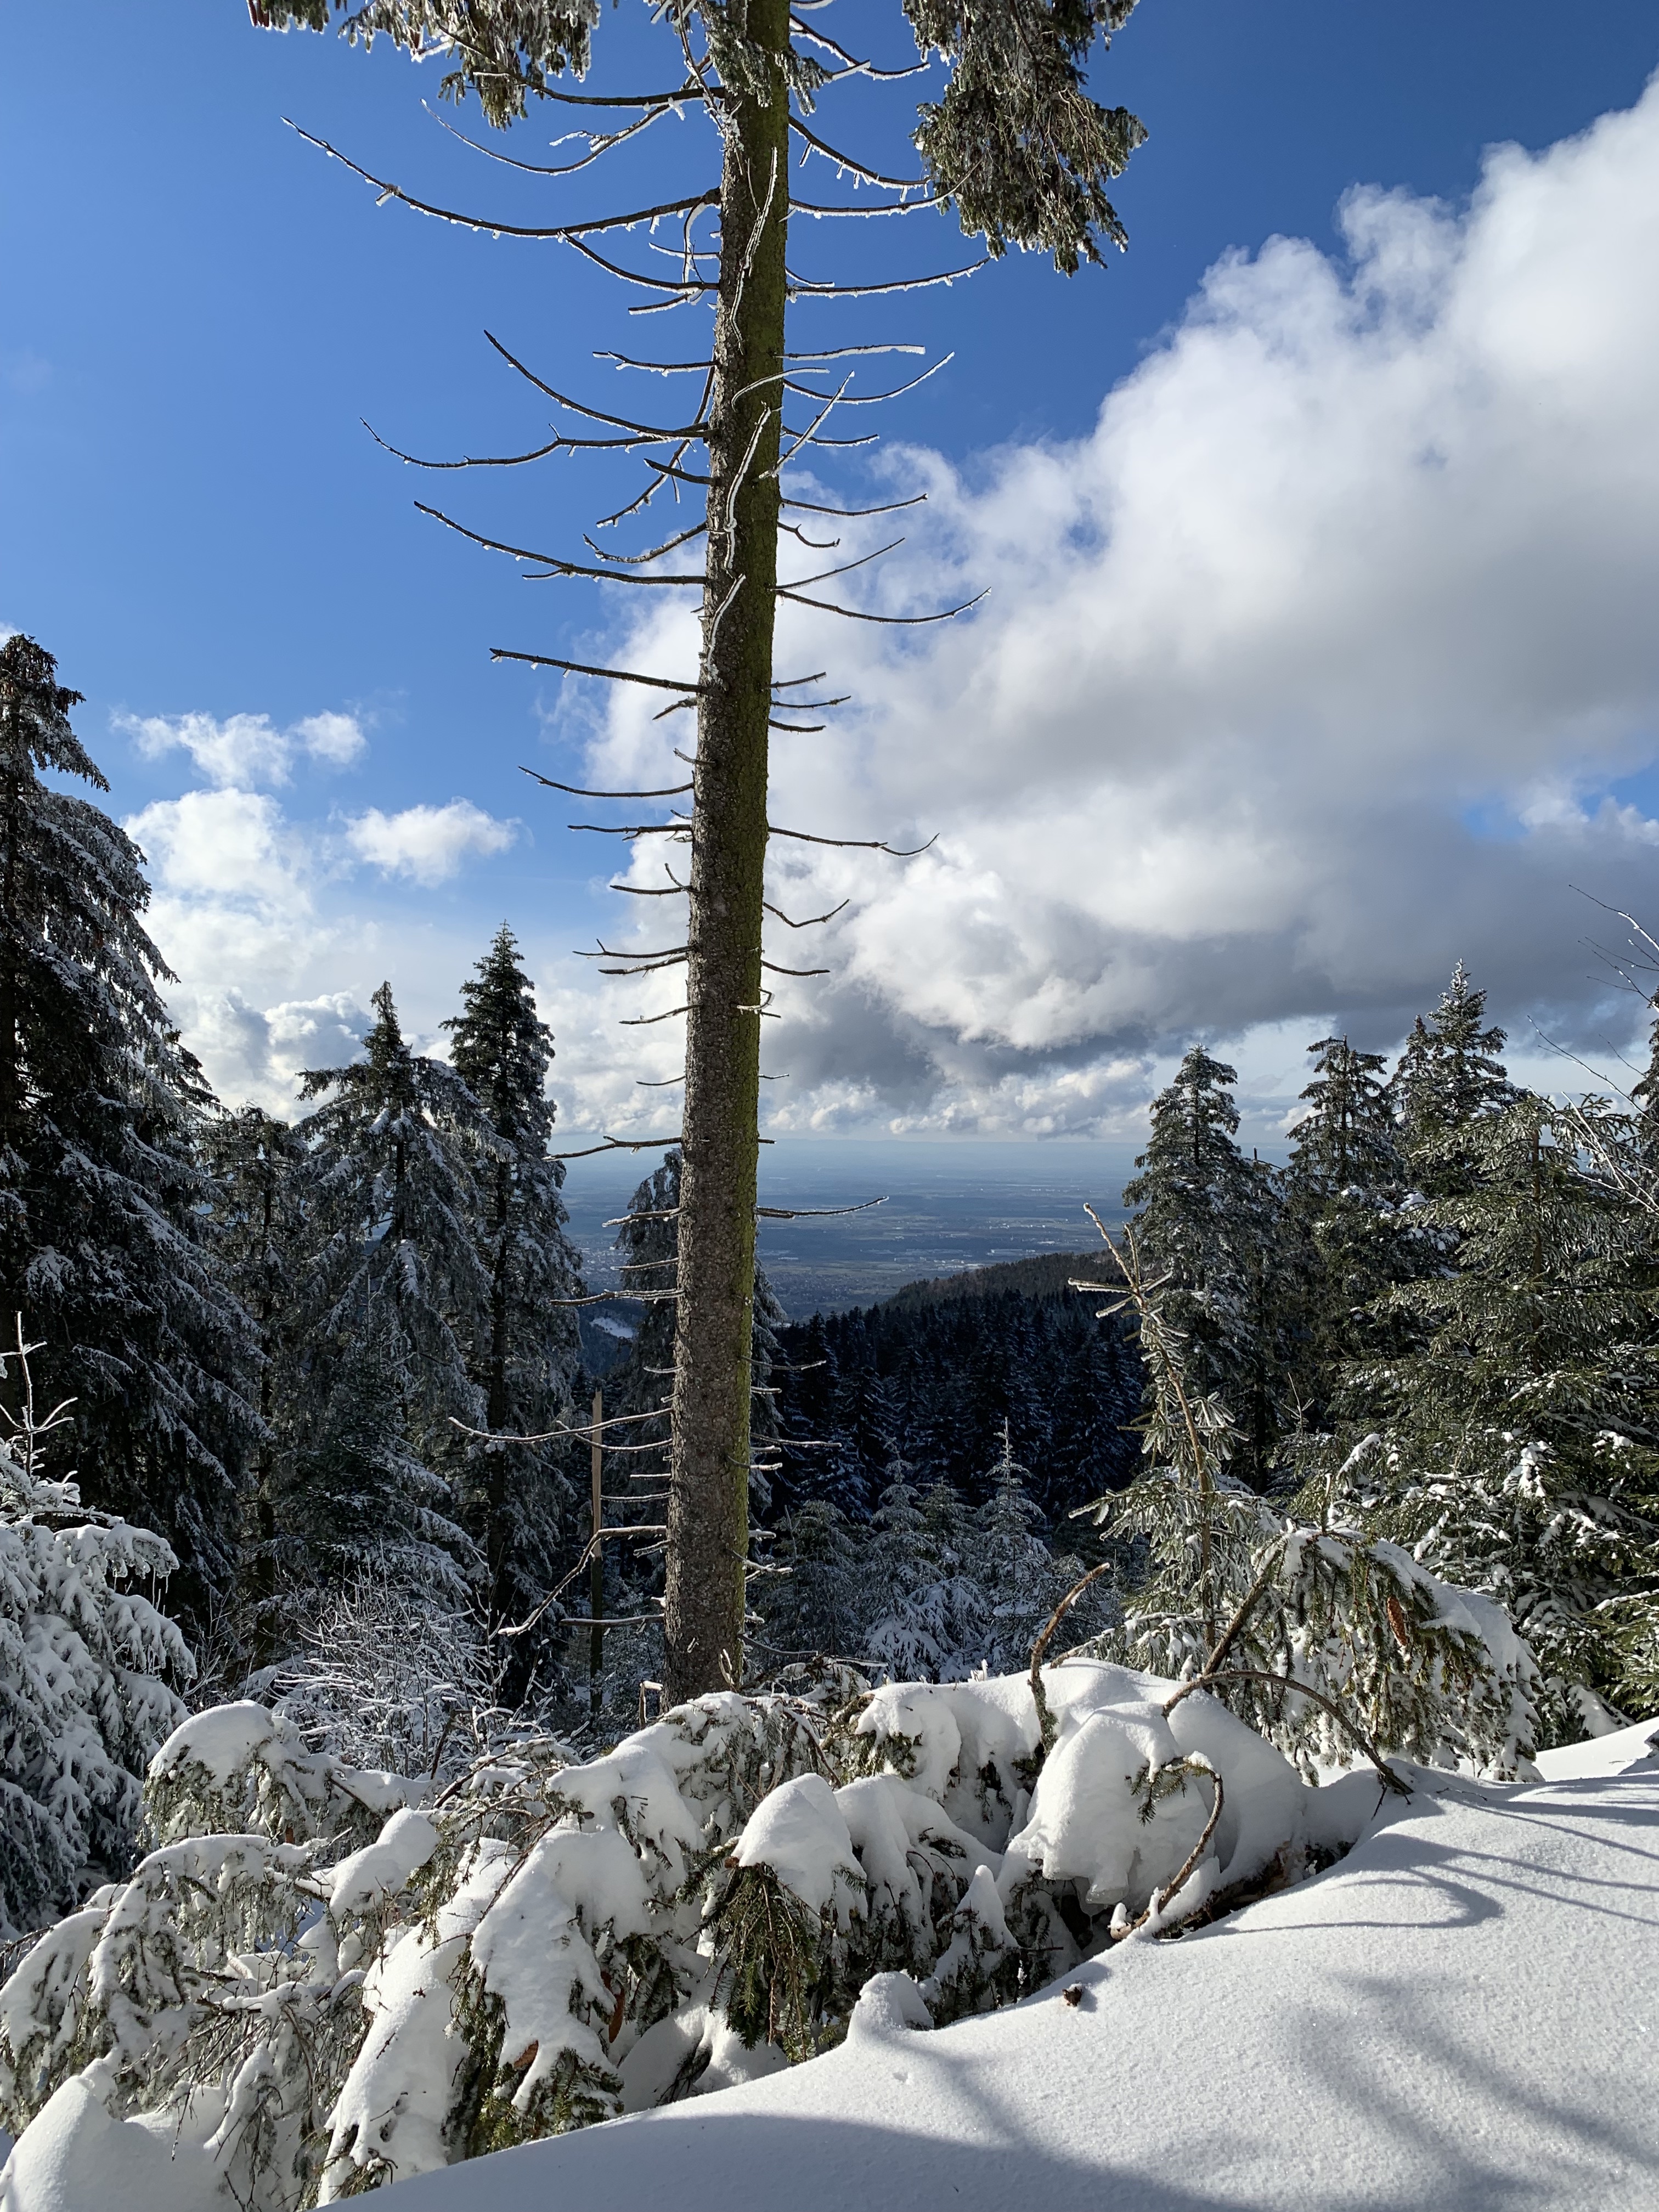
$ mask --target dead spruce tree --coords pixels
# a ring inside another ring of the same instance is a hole
[[[775,677],[773,635],[779,599],[862,620],[915,623],[952,615],[878,616],[815,594],[870,555],[779,579],[780,533],[823,551],[819,518],[884,513],[790,499],[783,476],[848,396],[851,356],[918,349],[876,344],[788,350],[790,303],[903,290],[967,272],[957,269],[884,283],[829,283],[804,277],[788,259],[791,212],[848,217],[948,208],[995,258],[1011,246],[1048,252],[1067,275],[1127,238],[1106,191],[1145,134],[1135,117],[1089,99],[1083,74],[1091,50],[1127,20],[1131,0],[903,0],[920,59],[911,69],[879,70],[817,27],[821,0],[664,0],[651,9],[679,81],[646,94],[573,94],[558,80],[586,76],[598,0],[249,0],[256,25],[341,28],[362,44],[383,34],[416,54],[442,53],[452,97],[476,90],[489,123],[507,126],[538,100],[598,109],[617,125],[585,133],[586,154],[537,173],[560,176],[584,168],[669,115],[699,114],[712,126],[720,172],[663,203],[554,225],[520,225],[432,204],[349,162],[380,194],[437,218],[507,235],[558,241],[647,295],[633,313],[712,307],[712,343],[686,362],[611,356],[622,366],[702,377],[699,406],[665,427],[598,410],[557,392],[497,346],[536,388],[588,427],[488,466],[605,447],[644,459],[647,482],[607,523],[642,514],[658,494],[703,496],[702,516],[652,547],[582,563],[464,529],[477,544],[545,564],[540,573],[698,591],[702,620],[697,675],[682,681],[513,650],[495,657],[658,688],[697,714],[697,748],[690,781],[672,791],[577,793],[582,797],[693,800],[690,812],[611,833],[690,842],[690,870],[656,895],[687,898],[687,928],[656,954],[624,956],[613,974],[685,967],[685,1060],[666,1610],[665,1692],[672,1702],[740,1678],[746,1565],[761,1025],[768,995],[763,939],[769,839],[811,835],[768,823],[769,733],[833,701],[802,697],[818,678]],[[908,76],[939,63],[945,82],[915,112],[919,176],[896,179],[818,135],[815,106],[842,80]],[[878,194],[877,206],[800,197],[790,179],[793,153]],[[665,222],[679,227],[671,258],[617,260],[611,237]],[[677,574],[662,562],[702,540],[702,564]],[[794,402],[809,418],[799,428],[784,418]]]

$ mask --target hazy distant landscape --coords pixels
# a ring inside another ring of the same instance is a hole
[[[791,1320],[871,1303],[910,1282],[1043,1252],[1085,1250],[1094,1233],[1082,1209],[1086,1200],[1109,1222],[1121,1217],[1121,1191],[1134,1162],[1129,1147],[1096,1142],[1015,1143],[975,1140],[813,1139],[785,1139],[762,1152],[761,1201],[763,1205],[827,1208],[884,1198],[871,1211],[841,1217],[761,1224],[763,1264]],[[616,1283],[615,1230],[604,1224],[625,1210],[632,1189],[655,1155],[571,1162],[565,1189],[572,1239],[583,1254],[590,1285],[597,1290]]]

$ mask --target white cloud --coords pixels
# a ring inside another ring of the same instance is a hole
[[[191,791],[177,799],[155,802],[127,822],[128,831],[144,850],[159,887],[179,897],[219,896],[296,913],[308,904],[304,860],[276,802],[267,795],[234,788]]]
[[[356,764],[366,750],[367,742],[358,720],[353,716],[331,710],[303,719],[295,725],[292,733],[312,758],[338,768]]]
[[[1512,1024],[1535,1006],[1587,1036],[1598,996],[1581,943],[1590,916],[1571,884],[1659,914],[1659,803],[1615,786],[1659,757],[1659,82],[1636,107],[1540,155],[1498,149],[1467,210],[1367,189],[1345,204],[1346,261],[1286,238],[1217,265],[1170,339],[1107,398],[1093,433],[1072,445],[1008,448],[970,477],[913,453],[896,470],[929,489],[926,519],[865,605],[908,612],[991,586],[984,607],[937,632],[886,632],[786,611],[781,665],[828,668],[860,703],[823,738],[776,738],[775,819],[835,835],[939,842],[910,863],[774,845],[772,873],[793,913],[854,902],[813,950],[837,971],[830,985],[781,985],[769,1062],[792,1071],[772,1103],[804,1127],[819,1115],[1015,1129],[1108,1127],[1184,1036],[1340,1019],[1377,1044],[1395,1038],[1463,956]],[[665,740],[633,702],[617,700],[592,765],[618,778],[666,767]],[[693,644],[680,616],[639,634],[626,664],[684,674]],[[848,525],[841,559],[874,544]]]
[[[517,823],[495,818],[468,800],[455,798],[444,805],[418,805],[388,816],[374,807],[345,823],[346,843],[359,858],[386,873],[407,876],[423,886],[434,886],[456,875],[467,859],[501,852],[514,843],[520,831]]]
[[[306,718],[287,730],[278,730],[265,714],[235,714],[221,720],[204,713],[191,713],[174,718],[116,714],[113,726],[131,737],[143,757],[155,761],[177,750],[185,751],[197,769],[220,787],[281,786],[289,782],[296,753],[332,767],[349,766],[366,750],[366,738],[356,717],[331,711]]]

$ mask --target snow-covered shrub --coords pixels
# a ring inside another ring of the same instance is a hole
[[[289,2212],[490,2149],[748,2078],[833,2044],[872,1978],[935,2021],[989,2008],[1044,1981],[1155,1908],[1178,1920],[1213,1892],[1295,1856],[1310,1793],[1279,1754],[1206,1698],[1161,1712],[1175,1686],[1078,1661],[1048,1671],[1047,1700],[1059,1730],[1045,1760],[1036,1704],[1024,1674],[867,1690],[838,1712],[809,1695],[708,1696],[579,1765],[550,1742],[477,1767],[426,1808],[399,1807],[371,1842],[346,1851],[397,1789],[307,1753],[258,1707],[226,1707],[187,1724],[155,1761],[151,1796],[165,1843],[37,1945],[0,1993],[0,2086],[14,2126],[56,2095],[166,2129],[204,2204],[222,2187],[252,2212]],[[192,1814],[241,1827],[184,1836]]]
[[[48,1480],[42,1465],[43,1442],[66,1422],[67,1407],[36,1419],[25,1343],[20,1322],[16,1350],[0,1355],[0,1374],[16,1370],[21,1408],[9,1440],[0,1440],[0,1938],[36,1927],[78,1904],[88,1887],[121,1870],[131,1851],[145,1761],[184,1711],[176,1692],[194,1670],[179,1632],[148,1596],[176,1567],[175,1555],[159,1535],[82,1506],[74,1476]]]
[[[1450,1713],[1459,1686],[1443,1662],[1462,1637],[1491,1654],[1498,1630],[1408,1561],[1316,1529],[1279,1528],[1237,1553],[1253,1579],[1227,1626],[1177,1681],[1085,1656],[1020,1674],[860,1687],[849,1701],[844,1672],[801,1670],[766,1696],[708,1695],[579,1764],[553,1739],[493,1755],[373,1832],[398,1786],[307,1752],[275,1717],[246,1704],[189,1723],[153,1762],[151,1795],[160,1850],[37,1945],[0,1993],[0,2089],[15,2124],[49,2096],[171,2131],[211,2204],[228,2192],[250,2212],[295,2212],[483,2153],[744,2080],[830,2047],[867,2014],[938,2025],[1012,2001],[1113,1942],[1158,1935],[1300,1875],[1356,1834],[1376,1790],[1312,1786],[1317,1770],[1382,1753],[1427,1711]],[[1259,1729],[1210,1692],[1273,1690]],[[1302,1673],[1254,1680],[1253,1653]],[[1200,1649],[1173,1612],[1159,1631]],[[1366,1645],[1352,1625],[1376,1617],[1385,1627]],[[1449,1721],[1426,1747],[1449,1759]],[[1497,1697],[1492,1669],[1468,1681]],[[212,1820],[234,1832],[186,1835]]]
[[[265,1708],[246,1703],[212,1709],[184,1722],[153,1758],[145,1795],[153,1848],[125,1881],[107,1883],[33,1948],[0,1992],[0,2121],[16,2130],[58,2095],[89,2083],[112,2115],[165,2114],[185,2164],[241,2203],[285,2209],[314,2200],[319,2135],[363,2033],[361,1982],[438,1834],[423,1815],[404,1807],[409,1787],[391,1775],[355,1772],[307,1748]]]
[[[349,1767],[327,1753],[309,1750],[285,1717],[251,1700],[210,1708],[181,1723],[150,1761],[144,1796],[151,1839],[163,1845],[196,1835],[255,1832],[285,1844],[321,1842],[356,1846],[373,1842],[388,1814],[408,1802],[411,1786],[395,1773]]]

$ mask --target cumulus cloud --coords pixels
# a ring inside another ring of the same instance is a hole
[[[923,452],[899,457],[894,474],[930,491],[927,520],[864,604],[907,612],[992,587],[980,611],[934,633],[872,630],[787,610],[788,665],[828,668],[860,703],[825,738],[777,738],[775,819],[831,834],[939,842],[908,863],[774,844],[773,874],[793,914],[853,902],[820,940],[832,985],[781,985],[769,1059],[794,1079],[771,1096],[778,1116],[1033,1130],[1106,1127],[1185,1037],[1339,1018],[1375,1043],[1395,1038],[1462,956],[1512,1024],[1535,1007],[1580,1036],[1601,1020],[1582,944],[1590,914],[1571,886],[1659,913],[1655,805],[1642,780],[1659,753],[1659,81],[1635,107],[1540,154],[1496,149],[1467,208],[1364,188],[1345,202],[1342,258],[1283,237],[1215,266],[1170,337],[1106,399],[1091,434],[1071,445],[1010,448],[963,474]],[[643,708],[616,701],[593,765],[624,775],[666,764]],[[637,635],[629,665],[684,672],[690,644],[681,615]]]
[[[363,756],[367,741],[356,717],[337,712],[326,712],[303,719],[285,730],[276,728],[268,714],[241,713],[220,720],[204,713],[191,713],[173,718],[116,714],[113,726],[131,737],[143,757],[154,761],[182,750],[199,771],[221,787],[285,785],[290,779],[296,755],[333,767],[349,767]]]
[[[455,798],[444,805],[418,805],[390,815],[374,807],[347,822],[345,839],[354,854],[388,875],[405,875],[423,886],[434,886],[456,875],[468,859],[501,852],[515,842],[520,825],[494,817],[467,800]]]

